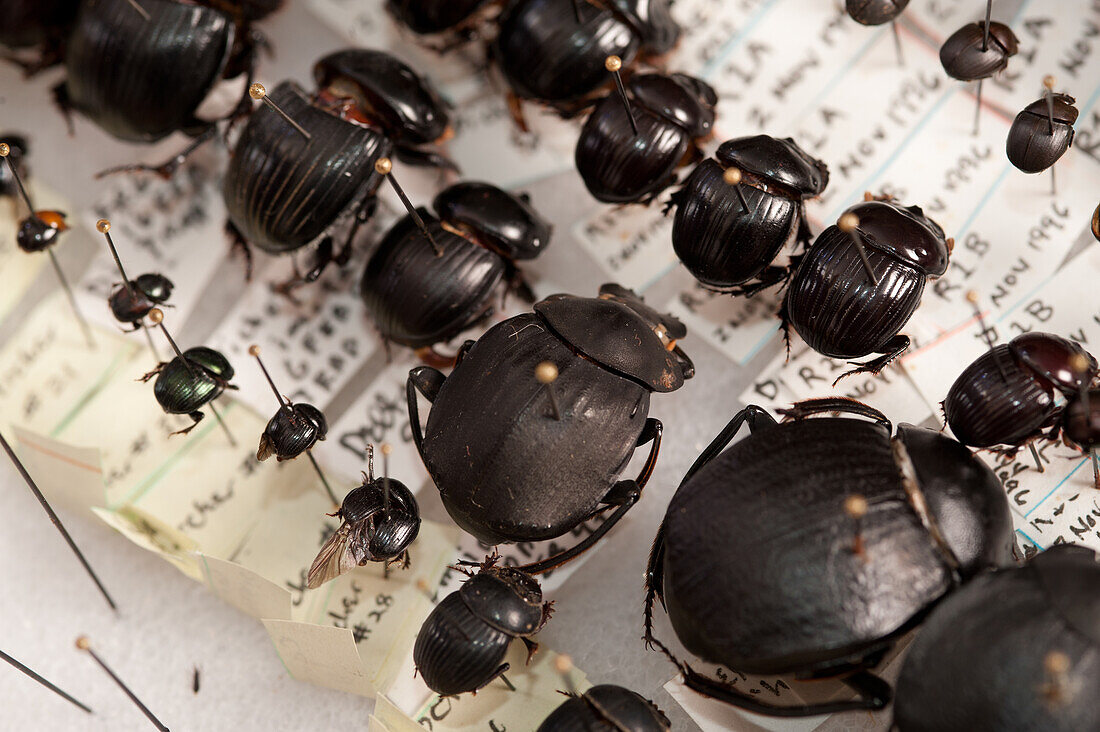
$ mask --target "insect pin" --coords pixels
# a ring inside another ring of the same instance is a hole
[[[115,319],[124,324],[133,325],[132,330],[143,330],[154,358],[159,362],[159,357],[148,328],[144,323],[144,318],[154,307],[165,304],[171,295],[175,285],[168,278],[160,274],[152,273],[142,274],[134,280],[128,279],[110,232],[112,223],[107,219],[99,219],[96,224],[97,231],[103,234],[122,280],[111,292],[108,299],[108,304]]]
[[[436,241],[423,220],[397,181],[392,171],[392,162],[390,158],[384,157],[377,160],[375,164],[375,171],[380,175],[386,178],[420,231],[423,236],[428,240],[435,252],[437,257],[443,256],[444,250]]]
[[[89,348],[95,348],[95,341],[90,327],[79,308],[72,289],[61,268],[52,247],[61,232],[68,230],[65,213],[52,210],[44,210],[36,211],[21,178],[17,167],[12,158],[12,146],[6,142],[0,142],[0,157],[4,158],[16,186],[29,211],[29,215],[20,221],[16,237],[17,246],[24,252],[31,253],[46,251],[59,280],[67,296],[73,311],[80,325]]]
[[[984,80],[1007,68],[1008,60],[1018,52],[1018,40],[1009,27],[1001,23],[991,21],[992,0],[988,0],[984,23],[973,22],[963,26],[945,41],[939,52],[941,64],[948,76],[961,81],[977,81],[976,106],[973,135],[978,136],[980,120],[982,85]]]
[[[87,713],[91,714],[93,710],[37,673],[8,654],[0,650],[0,658],[14,667],[24,674],[55,693]]]
[[[249,90],[249,96],[255,100],[261,101],[277,113],[290,125],[302,135],[309,142],[313,136],[291,117],[287,112],[268,97],[265,87],[261,83],[257,82],[250,85]]]
[[[908,5],[909,0],[846,0],[845,9],[848,15],[859,24],[867,26],[875,26],[890,22],[899,66],[904,66],[904,61],[901,41],[898,27],[897,18]]]
[[[135,694],[127,685],[107,664],[95,651],[91,646],[89,639],[85,636],[79,636],[76,641],[76,647],[80,650],[87,652],[93,659],[123,691],[155,727],[162,732],[170,731]]]
[[[317,442],[325,439],[328,431],[327,421],[322,411],[309,403],[293,403],[287,398],[281,395],[261,358],[259,345],[251,345],[248,352],[255,358],[279,404],[279,409],[269,421],[260,439],[256,459],[262,462],[274,454],[279,462],[293,459],[305,452],[334,505],[340,504],[320,466],[310,450]]]

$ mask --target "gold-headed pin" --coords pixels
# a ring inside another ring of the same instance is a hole
[[[562,677],[566,687],[565,691],[571,696],[577,696],[577,691],[572,679],[571,673],[574,668],[574,663],[569,655],[562,654],[556,657],[553,664],[556,672]]]
[[[256,82],[249,87],[249,94],[252,99],[264,102],[270,108],[276,112],[289,124],[305,137],[307,141],[311,140],[311,134],[294,120],[280,107],[269,98],[263,84]]]
[[[538,382],[543,385],[548,395],[554,419],[560,421],[561,418],[555,391],[553,384],[557,380],[559,373],[557,366],[553,363],[549,361],[545,361],[538,364],[535,369],[535,377]]]
[[[389,443],[382,443],[380,446],[380,451],[383,457],[383,513],[388,515],[390,500],[390,488],[388,462],[393,449]]]
[[[865,553],[865,548],[862,533],[862,521],[868,512],[869,506],[867,499],[863,496],[858,494],[853,494],[846,497],[843,507],[845,513],[853,519],[855,531],[852,549],[853,553],[862,557]]]
[[[749,212],[749,207],[741,188],[741,184],[743,180],[743,173],[739,168],[733,167],[728,167],[723,173],[723,181],[728,185],[733,187],[745,212]]]
[[[375,164],[375,171],[388,180],[410,215],[423,236],[428,240],[438,257],[442,256],[444,252],[442,248],[437,242],[395,178],[392,172],[392,161],[388,157],[378,158]]]
[[[76,641],[76,647],[80,650],[87,652],[95,661],[124,692],[155,727],[162,732],[168,732],[168,728],[150,711],[122,680],[103,660],[94,650],[86,636],[79,636]]]
[[[849,235],[856,248],[865,269],[873,282],[877,287],[879,280],[870,263],[858,231],[860,223],[859,218],[853,213],[849,212],[842,215],[837,222],[837,226],[840,231]]]
[[[638,128],[621,76],[622,61],[620,57],[616,55],[609,55],[605,61],[605,68],[613,75],[620,98],[627,113],[634,136],[638,135]]]
[[[1053,136],[1055,131],[1054,124],[1054,102],[1053,98],[1054,94],[1053,89],[1056,82],[1055,77],[1051,75],[1046,75],[1043,79],[1043,85],[1045,89],[1044,96],[1047,103],[1048,117],[1048,135]],[[1055,168],[1052,164],[1050,169],[1051,177],[1051,191],[1052,195],[1057,195]]]

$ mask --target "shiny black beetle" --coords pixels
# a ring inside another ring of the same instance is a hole
[[[1052,94],[1049,102],[1045,97],[1030,104],[1016,116],[1010,128],[1006,143],[1007,157],[1015,167],[1026,173],[1039,173],[1051,167],[1071,146],[1074,136],[1073,126],[1080,114],[1074,105],[1074,98],[1064,94]]]
[[[257,46],[264,42],[251,27],[252,22],[279,6],[279,2],[241,2],[234,0],[139,0],[140,11],[131,0],[84,0],[65,46],[66,79],[54,90],[58,104],[66,113],[75,109],[117,139],[136,142],[155,142],[178,130],[205,139],[214,136],[215,121],[197,119],[196,111],[218,83],[244,74],[250,82]],[[247,109],[247,96],[243,96],[229,116]]]
[[[67,216],[64,212],[53,210],[36,210],[21,180],[27,170],[25,158],[27,151],[27,144],[24,138],[16,136],[10,141],[0,141],[0,158],[6,159],[1,165],[4,175],[0,176],[1,192],[6,195],[21,197],[28,209],[28,215],[18,221],[16,236],[16,243],[20,250],[29,253],[44,252],[56,242],[60,234],[69,229],[66,220]],[[18,212],[18,203],[14,203],[14,210]]]
[[[1012,450],[1044,436],[1044,430],[1055,429],[1049,436],[1056,434],[1065,401],[1076,401],[1083,387],[1087,388],[1097,376],[1097,361],[1076,342],[1045,332],[1030,332],[1018,336],[1005,344],[995,345],[969,365],[952,384],[942,405],[947,424],[956,438],[964,444],[982,449],[1007,444]],[[1089,367],[1083,371],[1074,368],[1074,361],[1084,356]]]
[[[764,410],[751,405],[737,414],[692,465],[671,501],[649,557],[645,611],[646,642],[664,652],[683,672],[688,688],[763,715],[799,716],[884,707],[892,696],[889,685],[871,672],[897,638],[916,625],[936,602],[975,574],[1013,562],[1013,525],[1005,495],[994,473],[959,443],[931,430],[901,424],[893,438],[890,421],[876,410],[851,400],[835,398],[806,401],[785,412],[795,420],[778,424]],[[816,678],[839,675],[858,695],[857,699],[778,707],[725,683],[701,676],[653,636],[653,604],[659,596],[682,646],[702,660],[742,672]],[[871,418],[872,422],[847,416],[809,418],[828,411]],[[746,422],[750,435],[727,447]]]
[[[417,670],[429,688],[442,696],[452,696],[481,689],[506,672],[511,666],[504,659],[513,640],[519,638],[527,647],[529,661],[537,649],[537,644],[529,639],[547,623],[552,611],[552,603],[543,603],[541,587],[533,577],[515,568],[495,566],[499,557],[493,556],[481,564],[475,574],[463,569],[469,576],[460,589],[451,593],[438,604],[424,622],[415,641],[413,656]]]
[[[897,697],[894,707],[894,727],[901,732],[938,732],[942,730],[1005,729],[1068,732],[1100,729],[1100,709],[1095,692],[1100,686],[1100,567],[1095,552],[1083,546],[1057,545],[1033,557],[1026,565],[978,577],[948,598],[932,612],[908,650],[896,685]]]
[[[375,478],[373,470],[373,447],[368,444],[368,472],[364,475],[362,484],[347,494],[335,516],[342,520],[341,525],[322,547],[310,568],[307,579],[309,588],[314,589],[328,581],[358,566],[364,566],[370,561],[383,562],[388,571],[390,562],[401,562],[403,569],[410,566],[408,548],[418,535],[421,521],[418,505],[411,491],[401,482],[386,476]]]
[[[147,381],[155,376],[154,389],[155,398],[165,412],[171,414],[187,415],[193,420],[192,424],[171,434],[187,434],[205,417],[200,408],[216,400],[226,389],[238,389],[229,383],[235,372],[223,354],[211,348],[201,346],[188,349],[168,362],[159,363],[155,369],[142,377],[141,381]],[[159,319],[151,315],[154,324],[159,323]]]
[[[447,341],[488,315],[492,298],[502,281],[532,302],[533,298],[514,262],[539,256],[549,242],[552,227],[530,205],[526,195],[514,196],[487,183],[461,182],[440,192],[432,203],[438,218],[419,208],[418,214],[432,235],[435,247],[423,236],[410,214],[394,224],[367,262],[361,281],[360,294],[383,339],[417,349],[426,362],[435,362],[431,346]]]
[[[128,287],[126,283],[118,283],[109,295],[108,304],[115,319],[122,323],[131,325],[134,331],[141,329],[143,319],[154,308],[167,302],[174,288],[173,283],[163,275],[155,273],[145,273],[130,281]]]
[[[619,56],[624,68],[630,68],[636,58],[663,54],[672,50],[682,31],[670,14],[671,0],[577,0],[582,22],[577,22],[573,0],[511,0],[499,18],[499,31],[492,53],[515,95],[520,98],[536,100],[566,113],[574,113],[579,102],[609,82],[605,62],[608,56]]]
[[[0,45],[12,51],[35,48],[38,52],[37,58],[24,60],[7,54],[6,59],[17,64],[29,75],[60,62],[62,58],[63,41],[76,15],[80,0],[5,0],[0,7]]]
[[[545,719],[536,732],[668,732],[672,724],[658,707],[637,693],[620,686],[606,684],[592,687],[582,694],[572,695],[558,707]]]
[[[701,158],[700,142],[712,134],[717,96],[712,87],[703,81],[685,74],[637,74],[624,85],[631,102],[629,113],[618,94],[610,94],[598,102],[584,124],[575,149],[576,167],[590,193],[598,200],[609,203],[628,203],[649,200],[677,181],[675,170],[689,160]],[[631,113],[637,125],[637,134],[632,131]]]
[[[982,22],[974,22],[964,25],[949,37],[940,48],[939,55],[942,67],[949,76],[959,81],[974,81],[989,78],[1007,67],[1008,60],[1018,52],[1018,39],[1007,25],[995,21],[988,24],[989,34],[986,44],[986,24]]]
[[[661,422],[648,416],[650,392],[674,392],[695,370],[676,342],[687,333],[682,323],[645,305],[634,293],[616,285],[603,285],[598,299],[555,294],[535,304],[533,313],[522,314],[495,325],[476,342],[465,343],[450,377],[426,366],[412,369],[406,386],[413,440],[450,516],[461,527],[487,545],[557,538],[608,508],[615,510],[597,530],[570,549],[523,569],[534,574],[550,570],[594,545],[637,501],[654,468],[662,432]],[[637,447],[652,442],[648,459],[635,480],[616,480]],[[417,390],[434,404],[422,433],[417,406]]]
[[[458,40],[467,40],[476,35],[475,30],[479,23],[482,9],[499,3],[499,0],[386,0],[385,9],[400,24],[421,35],[431,35],[445,33],[453,34]]]
[[[909,4],[909,0],[846,0],[845,9],[848,15],[855,21],[863,25],[874,26],[894,21]]]
[[[279,462],[295,458],[313,447],[317,442],[325,439],[328,431],[327,421],[323,413],[316,407],[307,403],[299,402],[286,405],[280,408],[267,424],[261,437],[256,455],[257,460],[263,461],[274,455]]]
[[[808,244],[812,237],[805,220],[804,200],[823,193],[829,178],[827,165],[808,154],[790,138],[781,140],[765,135],[728,140],[718,147],[715,160],[707,159],[699,163],[683,186],[672,195],[669,205],[677,207],[672,234],[673,247],[681,261],[698,281],[708,288],[747,295],[780,282],[788,276],[788,268],[770,266],[785,243],[794,235],[801,244]]]
[[[890,201],[868,200],[849,209],[843,217],[855,215],[855,230],[846,234],[837,224],[823,230],[795,268],[780,314],[786,328],[791,325],[813,350],[833,358],[849,359],[876,353],[882,355],[843,375],[865,372],[876,373],[909,348],[911,338],[899,333],[919,305],[927,278],[935,278],[945,273],[954,240],[945,239],[943,230],[917,206],[903,207]]]
[[[270,254],[287,254],[320,239],[315,268],[304,277],[305,281],[315,280],[333,257],[333,237],[325,232],[348,211],[354,220],[336,262],[346,263],[358,227],[369,219],[378,204],[375,195],[382,178],[374,165],[392,154],[411,164],[455,167],[444,156],[422,147],[450,134],[447,108],[432,86],[406,65],[385,52],[363,49],[347,49],[324,56],[313,68],[318,91],[309,96],[294,81],[284,81],[268,94],[273,102],[310,135],[309,140],[267,105],[254,110],[234,147],[223,186],[223,195],[229,214],[228,232],[240,243],[251,243]]]

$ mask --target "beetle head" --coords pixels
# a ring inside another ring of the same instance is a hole
[[[803,198],[813,197],[824,191],[829,179],[828,169],[825,163],[809,155],[790,138],[778,139],[764,134],[728,140],[720,145],[716,153],[717,160],[724,166],[733,166],[794,192]]]
[[[464,602],[475,615],[497,629],[514,636],[525,636],[534,633],[541,625],[543,617],[542,592],[538,582],[531,576],[519,570],[508,567],[498,567],[493,563],[486,563],[479,572],[463,584],[460,590]]]
[[[1096,378],[1098,367],[1095,358],[1077,343],[1053,334],[1041,332],[1029,332],[1016,337],[1009,344],[1012,353],[1025,365],[1047,380],[1069,397],[1076,397],[1083,386],[1088,386]],[[1082,370],[1075,368],[1076,363],[1082,356],[1085,360],[1086,368]]]
[[[65,221],[65,214],[57,211],[38,211],[33,215],[23,219],[20,223],[16,238],[18,247],[25,252],[31,253],[44,251],[55,242],[59,234],[69,228]]]
[[[863,242],[868,246],[893,257],[932,277],[940,276],[946,271],[950,255],[950,248],[942,229],[935,221],[925,215],[919,206],[905,207],[887,200],[870,200],[853,206],[845,212],[855,214],[858,219],[858,231]]]
[[[433,86],[419,76],[408,66],[385,52],[365,49],[348,49],[330,54],[319,60],[314,67],[314,76],[319,88],[326,89],[338,97],[350,97],[361,110],[378,123],[394,141],[417,145],[436,141],[447,132],[450,121],[446,106]]]
[[[715,107],[717,103],[717,95],[711,86],[703,81],[685,74],[676,73],[671,75],[659,74],[645,74],[634,76],[627,85],[637,103],[642,107],[687,130],[692,138],[703,138],[711,133],[715,117]]]
[[[912,504],[939,548],[948,556],[948,564],[957,563],[960,576],[967,578],[982,570],[1008,566],[1014,563],[1012,549],[1014,541],[1013,524],[1004,491],[993,472],[960,443],[932,430],[901,424],[894,441],[895,453]]]
[[[234,370],[226,358],[219,351],[203,346],[190,348],[183,352],[184,357],[190,362],[197,365],[209,374],[225,382],[229,381],[234,376]]]
[[[510,260],[532,259],[541,253],[550,240],[552,225],[538,214],[524,197],[515,196],[488,183],[474,182],[460,182],[441,191],[434,200],[433,205],[439,217],[445,224],[465,232],[474,240]]]
[[[1056,123],[1060,122],[1072,126],[1076,121],[1079,115],[1079,110],[1074,106],[1076,100],[1071,96],[1059,93],[1051,94],[1053,105],[1053,119]],[[1029,104],[1023,111],[1040,117],[1045,121],[1049,118],[1047,101],[1046,96]]]

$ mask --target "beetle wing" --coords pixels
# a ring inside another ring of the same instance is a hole
[[[307,586],[311,589],[316,589],[325,583],[358,566],[361,560],[366,554],[365,550],[356,551],[355,547],[362,543],[362,531],[369,526],[369,522],[365,521],[354,524],[343,523],[322,547],[311,566],[307,576]]]

